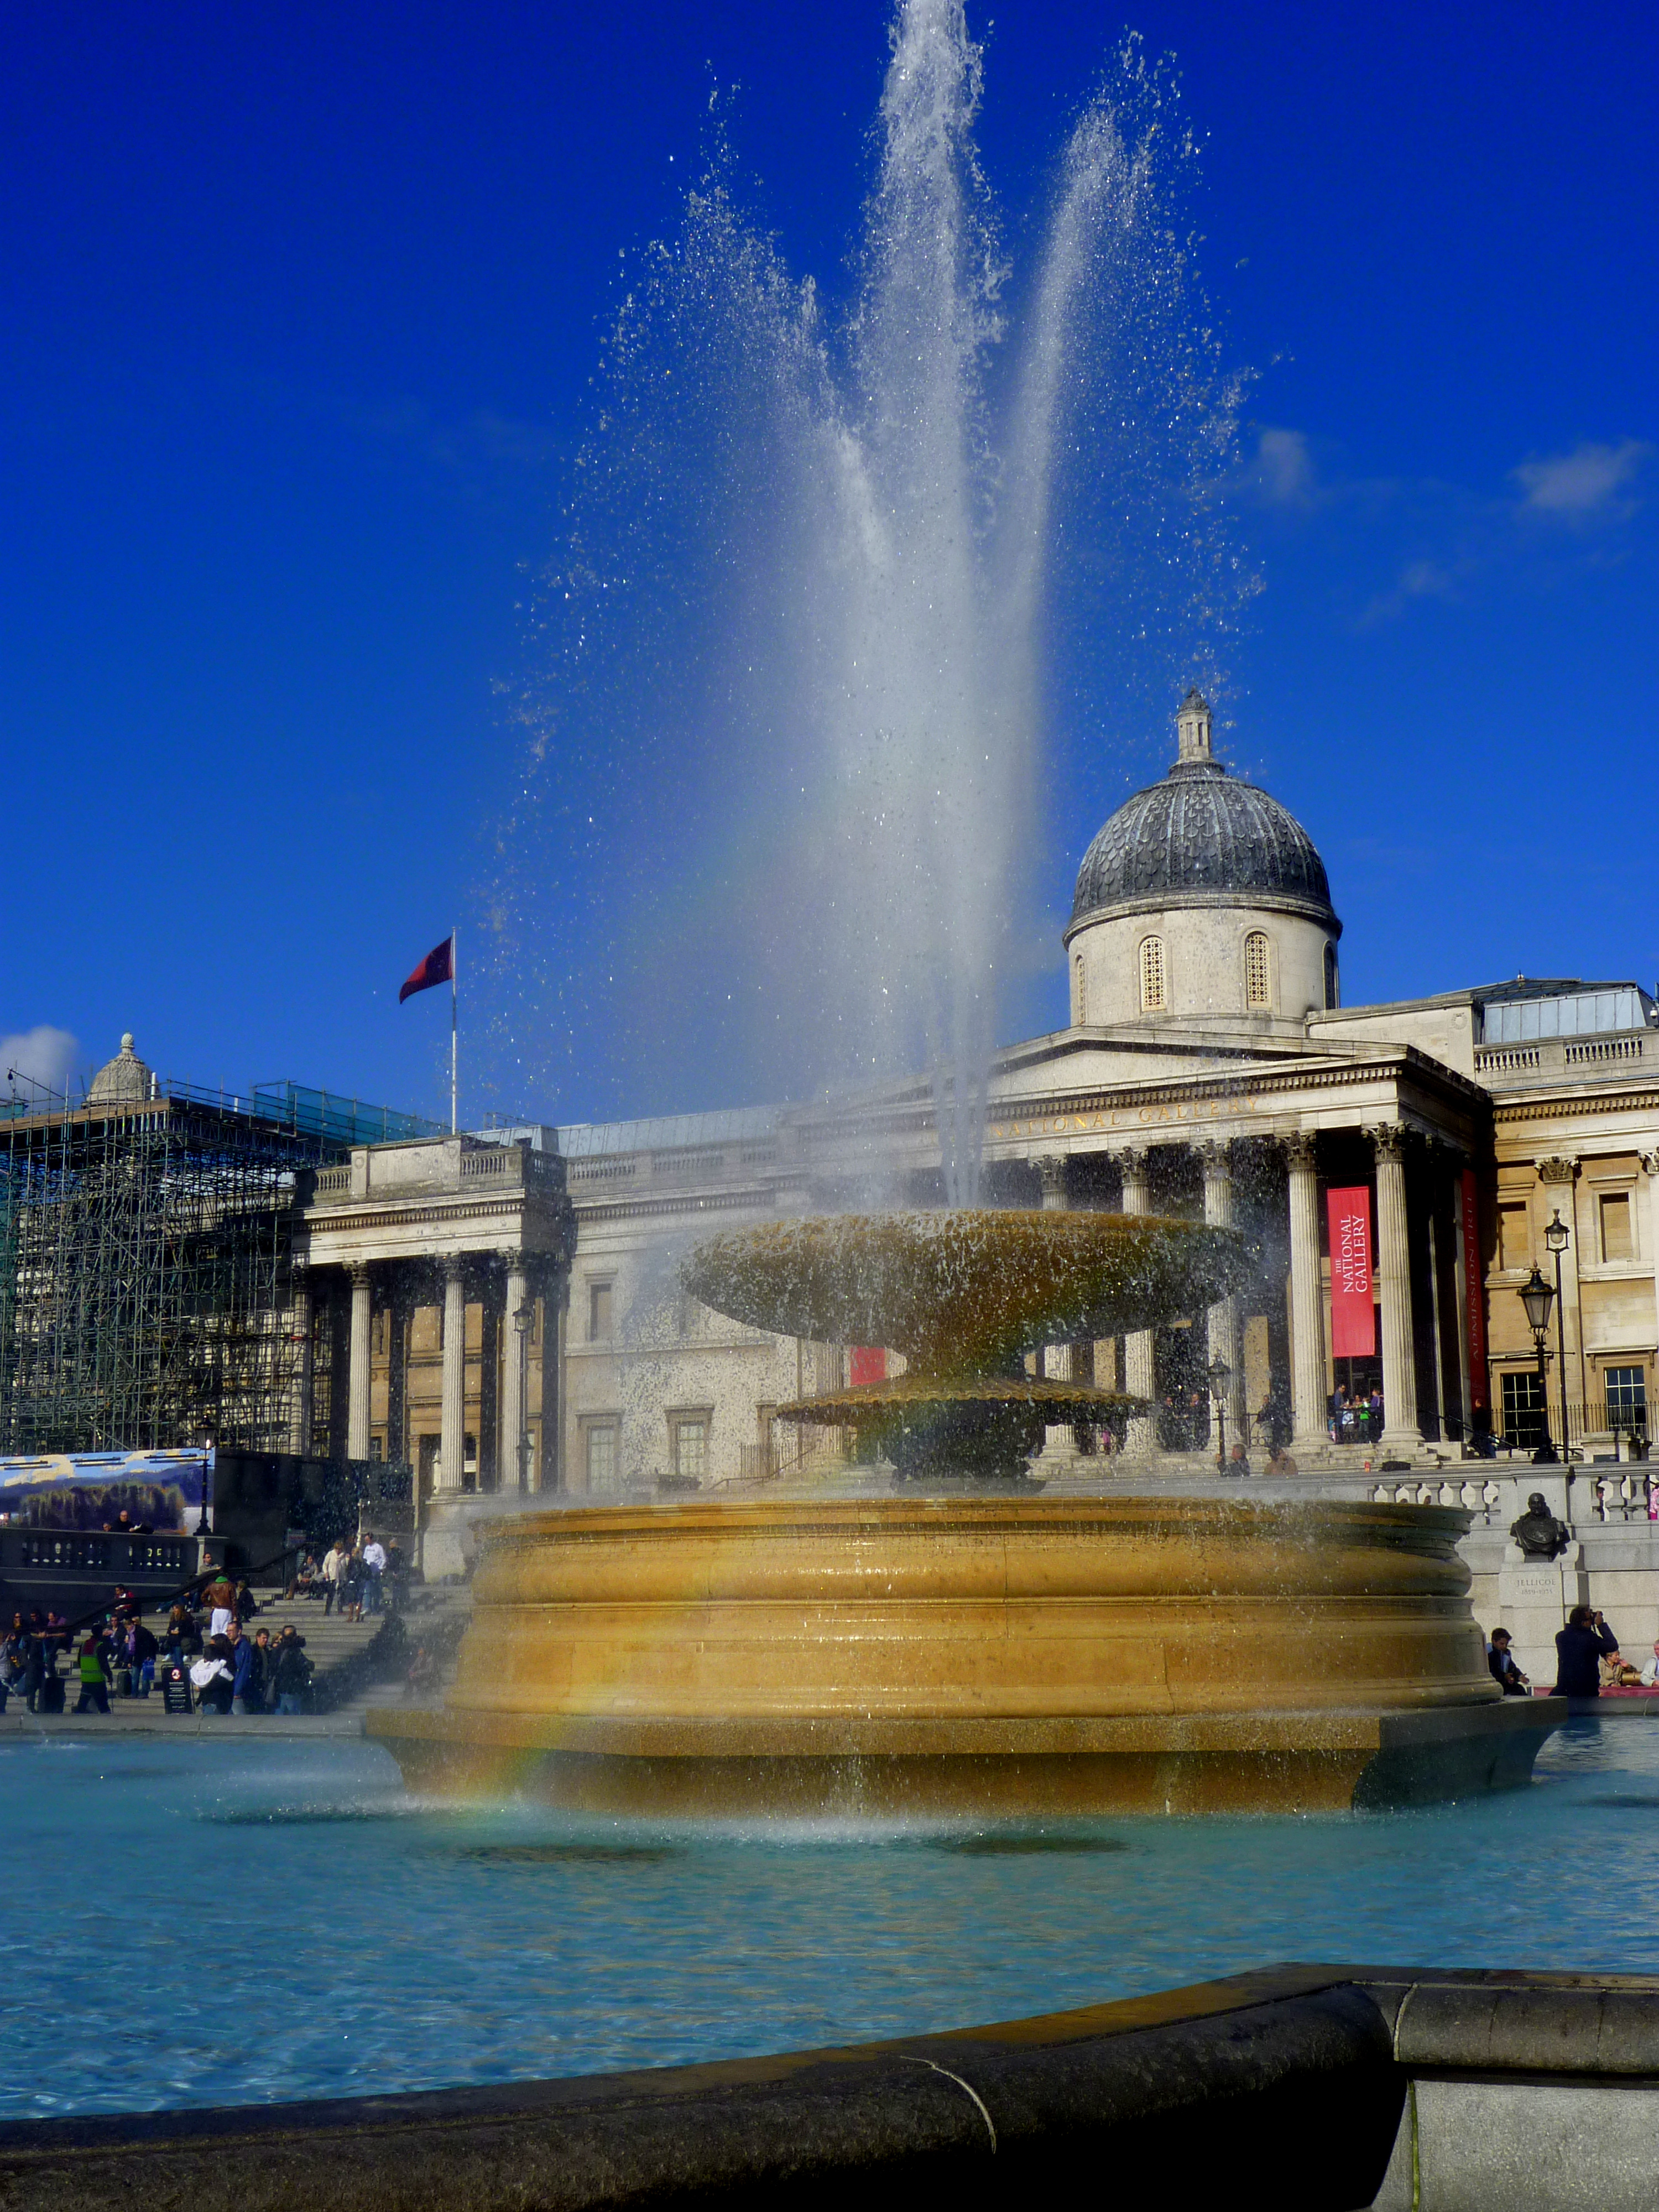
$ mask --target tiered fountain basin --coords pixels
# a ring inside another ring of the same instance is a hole
[[[368,1723],[419,1790],[490,1794],[521,1789],[579,1808],[637,1814],[1031,1815],[1312,1810],[1423,1800],[1520,1784],[1556,1713],[1552,1701],[1500,1700],[1468,1602],[1468,1576],[1454,1548],[1468,1517],[1455,1510],[1382,1504],[1279,1504],[1220,1498],[1025,1495],[823,1497],[564,1510],[499,1524],[485,1536],[459,1678],[443,1711],[371,1712]]]

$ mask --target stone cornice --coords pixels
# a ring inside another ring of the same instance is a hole
[[[1620,1090],[1607,1092],[1587,1086],[1580,1090],[1555,1092],[1549,1097],[1512,1099],[1498,1095],[1493,1100],[1494,1124],[1556,1119],[1589,1114],[1605,1115],[1623,1112],[1650,1115],[1659,1120],[1659,1088],[1647,1086],[1638,1090]]]
[[[654,1218],[673,1214],[696,1215],[732,1210],[775,1212],[778,1185],[750,1186],[738,1189],[703,1193],[687,1191],[672,1194],[645,1194],[631,1198],[609,1194],[587,1200],[579,1197],[573,1200],[579,1224]]]
[[[1334,939],[1340,939],[1343,926],[1328,903],[1302,895],[1264,890],[1182,888],[1140,894],[1087,909],[1069,921],[1062,939],[1068,947],[1073,936],[1093,926],[1122,918],[1203,908],[1284,914],[1310,920],[1325,930]]]
[[[1062,1132],[1036,1126],[1068,1116],[1097,1115],[1190,1104],[1210,1108],[1201,1115],[1169,1116],[1172,1119],[1220,1120],[1231,1106],[1247,1117],[1261,1111],[1260,1101],[1301,1092],[1343,1090],[1404,1079],[1449,1094],[1467,1111],[1486,1107],[1489,1095],[1476,1085],[1409,1045],[1376,1053],[1364,1060],[1299,1061],[1282,1067],[1263,1068],[1243,1081],[1232,1074],[1196,1075],[1036,1096],[1026,1099],[994,1103],[988,1114],[988,1138],[1005,1141]],[[1142,1126],[1162,1118],[1154,1112]]]
[[[515,1189],[495,1197],[465,1198],[428,1197],[396,1206],[374,1202],[305,1208],[300,1218],[302,1230],[308,1237],[328,1237],[369,1230],[400,1229],[427,1224],[449,1224],[485,1220],[511,1221],[543,1210],[537,1203],[538,1194]],[[563,1207],[552,1208],[555,1219]]]

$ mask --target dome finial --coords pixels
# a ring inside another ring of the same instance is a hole
[[[1212,760],[1211,708],[1196,687],[1190,688],[1177,713],[1178,763],[1207,763]]]

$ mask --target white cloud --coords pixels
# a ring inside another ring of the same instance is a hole
[[[1632,513],[1635,505],[1627,490],[1654,448],[1644,441],[1626,440],[1617,446],[1585,441],[1568,454],[1522,463],[1511,472],[1525,490],[1524,507],[1568,520],[1584,520]]]
[[[1258,495],[1267,504],[1304,508],[1314,504],[1318,495],[1316,469],[1306,434],[1293,429],[1266,428],[1261,433],[1255,460],[1251,472]]]
[[[1428,599],[1451,599],[1456,595],[1456,580],[1448,570],[1431,560],[1422,559],[1407,565],[1393,590],[1373,599],[1363,611],[1359,620],[1362,627],[1399,617],[1413,603]]]
[[[0,1083],[10,1091],[12,1072],[36,1085],[42,1085],[61,1094],[64,1092],[78,1057],[77,1040],[69,1032],[49,1025],[39,1025],[28,1031],[0,1037]]]

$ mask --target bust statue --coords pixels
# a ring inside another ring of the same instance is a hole
[[[1527,1511],[1511,1525],[1510,1533],[1527,1560],[1552,1561],[1565,1551],[1571,1540],[1568,1527],[1552,1514],[1543,1492],[1534,1492],[1528,1497]]]

